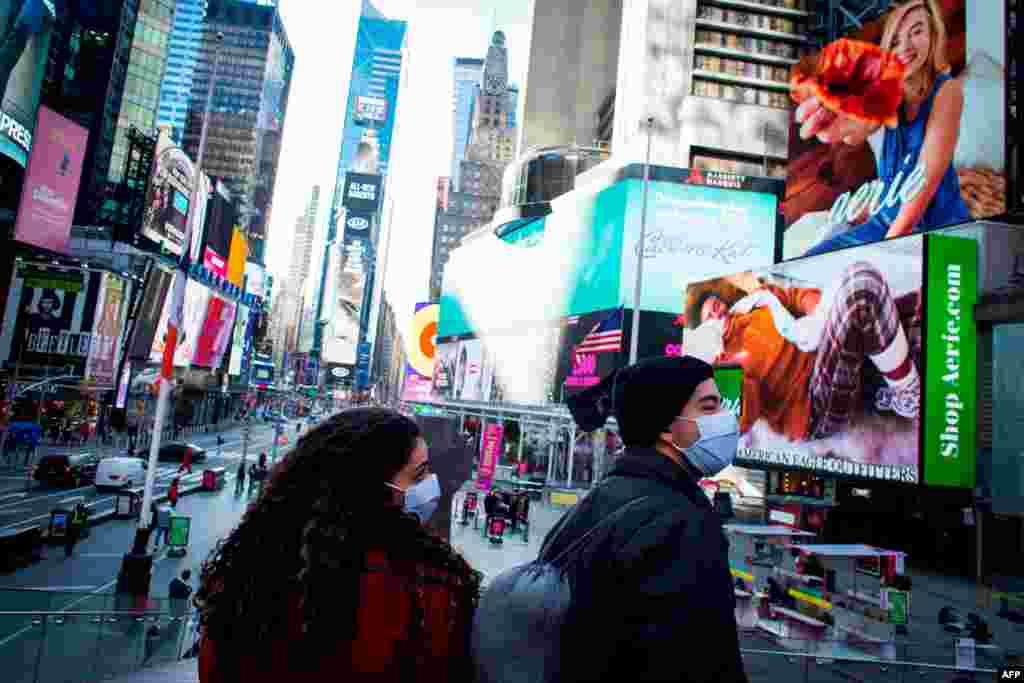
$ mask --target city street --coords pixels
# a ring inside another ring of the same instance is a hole
[[[53,591],[112,591],[122,555],[129,549],[136,523],[128,520],[112,520],[94,526],[89,537],[80,541],[71,559],[65,559],[63,547],[48,547],[46,560],[15,573],[0,577],[0,588],[30,588]],[[191,544],[187,557],[166,563],[161,559],[154,574],[154,597],[166,594],[167,584],[176,572],[189,566],[197,567],[213,546],[237,521],[246,502],[233,497],[235,472],[242,455],[241,426],[223,433],[225,442],[221,456],[216,454],[216,433],[196,435],[185,440],[208,449],[207,461],[194,465],[194,476],[197,480],[202,469],[222,466],[227,469],[225,489],[216,493],[201,493],[183,496],[177,508],[178,513],[192,515]],[[0,531],[45,524],[52,508],[85,502],[96,515],[113,509],[115,494],[98,491],[92,486],[60,491],[37,489],[25,494],[22,484],[21,493],[0,493]],[[260,452],[272,453],[273,425],[260,423],[252,426],[247,460],[254,463]],[[156,492],[164,494],[179,467],[174,463],[161,463],[158,470]],[[293,421],[285,427],[291,443],[296,439]],[[279,458],[287,449],[280,448]],[[167,578],[162,577],[167,566]]]

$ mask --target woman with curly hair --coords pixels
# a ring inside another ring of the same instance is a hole
[[[423,525],[435,509],[441,493],[436,475],[431,473],[427,446],[415,422],[389,409],[357,408],[341,412],[301,437],[295,449],[273,469],[267,487],[230,536],[218,546],[202,569],[202,585],[194,600],[201,614],[200,680],[204,683],[278,681],[297,683],[320,681],[468,681],[471,677],[469,635],[481,577],[444,541],[428,532]]]

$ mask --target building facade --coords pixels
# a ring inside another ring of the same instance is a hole
[[[351,366],[357,385],[367,387],[371,370],[370,350],[376,331],[377,307],[383,282],[378,276],[386,250],[391,220],[391,200],[387,193],[391,164],[398,132],[397,115],[401,92],[408,86],[407,22],[386,17],[366,0],[359,18],[334,189],[328,222],[327,244],[317,285],[312,350],[322,363]],[[360,188],[349,188],[349,180]]]
[[[122,105],[117,120],[108,178],[113,184],[121,181],[127,160],[128,146],[128,131],[133,126],[143,131],[151,132],[156,130],[161,93],[161,87],[167,65],[170,37],[174,26],[175,4],[172,0],[148,0],[141,3],[131,47]]]
[[[207,0],[176,0],[174,23],[168,46],[167,66],[160,90],[159,125],[170,125],[172,138],[179,146],[182,140],[192,93],[192,85],[202,37],[207,5]]]
[[[206,151],[203,163],[205,172],[225,182],[234,197],[241,197],[251,259],[262,265],[271,211],[283,130],[294,66],[294,55],[277,5],[263,5],[237,0],[210,0],[194,73],[189,110],[183,136],[183,147],[192,158],[198,150],[204,106],[218,49],[216,37],[219,32],[224,34],[211,106]]]
[[[477,81],[472,86],[465,145],[460,156],[453,157],[452,164],[458,168],[457,184],[453,181],[448,196],[438,195],[429,285],[430,300],[439,299],[446,264],[452,250],[458,246],[465,235],[491,220],[500,202],[503,175],[506,167],[516,158],[518,89],[509,84],[508,54],[504,32],[496,31],[493,35]],[[457,93],[462,75],[460,60],[456,60],[455,75]],[[460,121],[457,109],[455,123],[456,145],[459,141]]]
[[[455,58],[453,73],[453,144],[450,177],[454,191],[460,190],[460,164],[465,158],[466,148],[468,144],[473,102],[483,72],[484,60],[475,58]]]
[[[625,12],[622,0],[591,2],[581,17],[567,12],[572,0],[555,0],[536,5],[533,18],[532,45],[525,92],[522,148],[571,144],[610,144],[613,154],[642,160],[647,141],[646,119],[653,116],[652,161],[659,164],[782,178],[788,153],[789,113],[788,70],[814,46],[809,37],[815,23],[811,3],[804,0],[782,3],[754,2],[733,10],[705,0],[675,0],[665,3],[642,2],[629,5]],[[592,30],[599,25],[609,30]]]

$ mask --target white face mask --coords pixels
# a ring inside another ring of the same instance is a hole
[[[705,476],[712,477],[734,463],[737,451],[739,438],[739,427],[735,416],[729,410],[718,413],[694,418],[679,417],[675,419],[689,421],[697,423],[700,436],[694,444],[684,449],[671,441],[671,445],[682,454]]]
[[[423,524],[432,516],[438,505],[441,494],[439,480],[436,474],[431,474],[405,490],[390,482],[384,482],[387,486],[404,494],[404,511],[415,514]]]

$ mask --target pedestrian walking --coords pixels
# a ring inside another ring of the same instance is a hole
[[[178,477],[175,477],[172,481],[168,490],[168,501],[172,508],[176,509],[180,493],[179,489],[180,485],[180,481]]]
[[[192,466],[192,448],[186,446],[182,462],[177,471],[179,474],[184,471],[187,471],[191,475],[193,471]]]
[[[172,615],[184,615],[187,611],[187,601],[192,594],[193,590],[191,583],[191,571],[187,569],[181,572],[180,577],[176,577],[170,581],[168,590],[168,594],[170,601],[170,611]]]
[[[244,488],[246,473],[245,465],[244,461],[240,461],[236,475],[236,491],[241,492]]]
[[[481,601],[476,632],[479,681],[543,680],[513,676],[525,651],[535,658],[526,667],[545,669],[544,654],[554,656],[558,669],[577,681],[686,681],[690,683],[742,683],[748,681],[740,655],[727,544],[720,517],[699,485],[699,479],[715,476],[734,461],[739,437],[737,419],[724,408],[710,365],[691,357],[666,357],[642,361],[612,374],[598,385],[569,399],[568,406],[579,428],[586,433],[602,427],[613,414],[626,449],[600,483],[547,534],[539,555],[540,566],[563,566],[572,599],[561,623],[554,614],[546,620],[559,643],[556,653],[546,649],[554,639],[541,628],[530,631],[525,627],[546,622],[503,611],[502,605],[524,597],[498,575]]]
[[[66,557],[70,557],[88,522],[89,512],[84,504],[78,503],[72,512],[70,521],[67,528],[65,539],[65,551]]]
[[[158,551],[162,545],[166,545],[169,536],[169,532],[171,517],[171,509],[166,506],[159,506],[154,502],[152,507],[153,515],[151,525],[155,532],[154,539],[154,552]]]
[[[261,496],[205,565],[196,600],[204,628],[198,665],[202,683],[242,680],[252,683],[286,680],[295,683],[345,680],[406,681],[470,681],[469,631],[481,577],[449,545],[421,525],[439,504],[440,490],[436,475],[431,473],[428,449],[416,422],[387,409],[354,409],[334,416],[310,432],[273,473],[268,490],[274,494]],[[273,557],[268,556],[267,539],[274,537]]]

